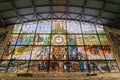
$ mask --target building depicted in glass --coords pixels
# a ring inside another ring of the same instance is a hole
[[[0,61],[0,72],[25,72],[29,73],[38,72],[94,72],[119,72],[119,68],[118,68],[114,54],[108,41],[102,25],[96,25],[92,23],[81,22],[77,21],[63,20],[42,20],[44,21],[25,23],[22,25],[23,24],[19,24],[15,25],[12,32],[8,42],[6,46]]]

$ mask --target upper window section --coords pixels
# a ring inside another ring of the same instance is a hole
[[[51,21],[41,21],[39,22],[38,23],[36,33],[51,33]]]
[[[70,34],[80,34],[81,32],[80,23],[77,21],[67,21],[67,32]]]
[[[30,23],[25,23],[22,28],[21,33],[35,33],[36,29],[36,22],[32,22]]]
[[[96,27],[98,34],[105,34],[104,29],[103,31],[103,26],[101,25],[96,25]]]
[[[94,25],[95,24],[83,22],[81,23],[82,29],[83,34],[97,34],[96,31],[96,29]]]
[[[22,24],[16,24],[18,25],[14,25],[13,32],[11,33],[20,33],[21,27],[22,29]]]
[[[55,33],[59,33],[57,34],[62,33],[66,33],[66,21],[64,20],[53,20],[52,27],[52,33],[54,34]]]

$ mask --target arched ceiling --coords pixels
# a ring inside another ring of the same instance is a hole
[[[101,24],[110,26],[112,25],[114,21],[119,20],[120,16],[120,0],[0,0],[0,20],[1,26],[9,25],[14,24],[27,22],[43,20],[52,19],[58,19],[75,20],[89,22],[91,22],[97,24]]]

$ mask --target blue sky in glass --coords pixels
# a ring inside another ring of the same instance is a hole
[[[16,24],[18,25],[14,25],[13,32],[11,33],[20,33],[20,32],[22,25],[23,24]]]
[[[67,31],[70,33],[81,33],[80,25],[79,22],[75,21],[67,21]]]
[[[51,21],[40,21],[38,24],[37,28],[37,32],[35,33],[50,33],[51,31]]]
[[[34,22],[32,23],[27,23],[23,25],[21,33],[35,33],[36,27],[36,23]]]
[[[94,25],[95,24],[89,23],[83,23],[81,24],[82,28],[82,32],[86,34],[96,34],[96,29]]]

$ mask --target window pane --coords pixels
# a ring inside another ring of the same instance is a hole
[[[100,43],[98,39],[98,36],[96,35],[83,35],[84,39],[85,45],[100,45]]]
[[[21,60],[29,60],[30,58],[31,52],[32,50],[32,46],[16,46],[14,53],[12,57],[12,59]]]
[[[9,63],[9,67],[8,72],[13,72],[26,73],[28,68],[29,61],[13,61]]]
[[[105,56],[107,60],[114,60],[115,59],[113,53],[113,51],[112,51],[110,46],[103,46],[102,49],[104,52]]]
[[[85,46],[86,51],[88,59],[91,60],[101,60],[102,58],[102,60],[106,58],[104,57],[103,53],[102,48],[103,47],[94,45],[92,46]]]
[[[68,45],[83,45],[83,40],[82,35],[67,35]]]
[[[116,64],[116,60],[113,54],[113,52],[109,42],[108,41],[102,25],[96,25],[92,23],[83,22],[79,23],[79,21],[65,20],[41,20],[38,22],[33,22],[15,25],[8,41],[7,45],[2,53],[3,53],[1,57],[0,64],[0,72],[11,72],[20,73],[18,72],[24,73],[28,72],[32,73],[47,72],[81,72],[107,72],[111,71],[112,72],[119,72],[118,65]]]
[[[36,34],[34,44],[37,45],[50,45],[50,35],[44,35]]]
[[[49,58],[49,46],[34,46],[33,49],[31,57],[31,60],[48,60]]]
[[[111,72],[119,72],[119,69],[117,65],[116,61],[107,61],[108,63],[109,68]]]
[[[34,36],[33,34],[20,34],[16,45],[32,45],[33,44]]]
[[[67,21],[67,32],[71,34],[80,33],[81,33],[80,25],[78,21]]]
[[[6,72],[8,65],[8,61],[0,61],[0,72]]]
[[[21,27],[22,29],[22,24],[18,24],[14,26],[12,33],[20,33]]]
[[[52,29],[52,33],[66,33],[66,21],[64,20],[53,20]]]
[[[48,61],[31,61],[30,64],[28,71],[29,72],[47,72],[48,70]]]
[[[50,61],[49,72],[61,72],[65,71],[63,68],[64,61]]]
[[[36,24],[38,23],[34,22],[29,22],[31,23],[26,23],[23,25],[21,33],[35,33],[36,28]]]
[[[105,34],[104,30],[102,25],[96,25],[96,27],[98,34]]]
[[[8,44],[9,45],[16,45],[17,40],[18,38],[18,34],[11,34]]]
[[[88,64],[91,71],[92,72],[108,72],[108,68],[106,62],[107,61],[89,61]]]
[[[100,39],[102,45],[110,45],[109,41],[107,39],[106,35],[99,35]]]
[[[52,46],[51,48],[50,59],[53,60],[68,60],[67,50],[66,52],[67,49],[67,46]]]
[[[77,61],[71,61],[71,66],[68,68],[72,67],[70,70],[70,72],[79,72],[80,71],[79,66],[79,62]]]
[[[69,46],[68,49],[69,60],[86,60],[87,59],[84,48],[83,46],[77,47],[79,46]]]
[[[37,28],[37,32],[35,33],[50,33],[51,31],[51,21],[40,21],[38,24]]]
[[[2,60],[6,60],[11,59],[12,53],[13,55],[14,47],[16,46],[6,46],[5,48],[5,52],[4,50],[2,57]]]
[[[81,23],[82,29],[83,34],[96,34],[96,30],[94,24],[90,23],[83,22]]]
[[[51,45],[67,45],[66,39],[66,35],[51,35]]]

